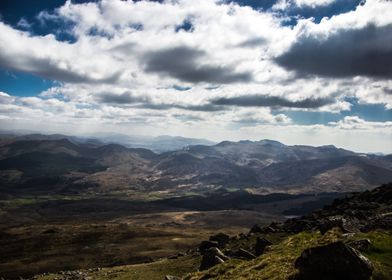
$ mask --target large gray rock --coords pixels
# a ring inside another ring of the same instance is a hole
[[[339,242],[332,243],[324,246],[320,246],[304,250],[299,258],[295,261],[295,267],[299,269],[300,272],[296,279],[301,279],[336,280],[369,280],[372,274],[373,267],[370,261],[353,248],[339,241]]]

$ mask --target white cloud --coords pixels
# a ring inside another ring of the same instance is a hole
[[[279,0],[275,4],[274,3],[273,10],[282,10],[291,8],[292,6],[296,7],[303,8],[309,7],[314,8],[330,5],[339,0]]]
[[[372,130],[372,131],[381,129],[381,131],[385,129],[392,129],[392,121],[380,122],[376,122],[366,121],[362,119],[357,116],[345,116],[344,119],[337,122],[331,122],[330,125],[335,126],[341,129],[352,130]]]
[[[290,27],[282,24],[283,19],[276,13],[268,11],[256,11],[249,7],[208,0],[195,1],[187,0],[157,2],[153,1],[137,1],[103,0],[97,3],[72,4],[71,0],[54,12],[42,12],[38,17],[42,23],[53,21],[62,22],[71,29],[65,30],[75,37],[75,42],[59,41],[54,34],[38,36],[26,31],[20,31],[0,21],[0,66],[6,69],[26,72],[47,79],[58,80],[59,84],[36,97],[16,98],[0,92],[0,114],[28,123],[45,123],[64,128],[77,127],[90,130],[98,128],[126,130],[128,126],[140,132],[149,131],[178,134],[190,134],[198,131],[206,137],[232,138],[229,135],[239,135],[231,129],[262,129],[253,135],[258,138],[266,130],[273,137],[269,124],[288,139],[285,128],[295,132],[295,121],[286,116],[285,111],[294,110],[337,113],[350,110],[352,106],[346,99],[355,97],[363,104],[382,104],[387,108],[392,108],[391,81],[387,79],[382,80],[369,77],[345,77],[340,79],[312,76],[299,77],[274,63],[274,59],[285,52],[298,41],[308,37],[326,38],[347,28],[360,29],[372,24],[376,27],[385,26],[392,23],[390,14],[392,3],[387,1],[372,0],[350,12],[323,19],[319,24],[310,19],[300,19],[296,26]],[[237,106],[223,105],[218,108],[212,101],[224,98],[239,98],[247,96],[264,96],[263,100],[282,107],[278,114],[274,112],[272,106],[249,106]],[[376,129],[378,133],[389,128],[366,123],[354,125],[354,119],[345,119],[340,122],[319,127],[302,127],[297,131],[332,130],[340,135],[344,127]],[[333,0],[296,0],[296,6],[320,7],[330,4]],[[192,26],[190,32],[179,29],[185,21]],[[307,100],[321,100],[320,105],[305,106]],[[184,50],[180,61],[179,54],[170,50]],[[174,86],[181,87],[188,90],[176,90]]]
[[[320,6],[327,6],[338,0],[295,0],[296,5],[300,7],[307,6],[314,8]]]

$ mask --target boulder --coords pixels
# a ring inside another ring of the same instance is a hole
[[[369,280],[372,274],[373,267],[370,261],[353,248],[339,241],[339,242],[332,243],[324,246],[320,246],[304,250],[299,258],[295,262],[295,266],[300,272],[296,279],[340,280]]]
[[[210,248],[215,247],[219,247],[219,243],[216,241],[202,241],[199,246],[199,251],[202,253]]]
[[[272,243],[268,240],[267,239],[258,237],[256,241],[255,248],[254,247],[256,255],[257,256],[259,256],[264,253],[265,248],[270,245],[272,245]]]
[[[223,233],[218,233],[218,234],[211,236],[210,236],[209,240],[214,242],[218,242],[218,246],[219,248],[223,248],[230,240],[230,237],[227,235]]]
[[[200,268],[200,270],[204,270],[208,269],[229,259],[229,257],[228,257],[221,252],[217,247],[212,247],[205,251],[204,252],[201,263]]]

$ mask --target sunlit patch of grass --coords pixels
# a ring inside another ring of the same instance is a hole
[[[150,263],[134,265],[120,266],[109,268],[105,268],[99,271],[89,272],[85,270],[80,271],[85,274],[87,279],[102,280],[106,279],[127,280],[160,280],[164,279],[165,275],[179,276],[179,277],[192,271],[197,270],[201,259],[197,257],[185,256],[187,257],[181,257],[177,259],[166,259]],[[44,280],[65,279],[65,277],[59,274],[49,274],[51,275],[39,276],[36,278],[39,280]]]
[[[288,237],[278,244],[271,246],[265,254],[251,261],[231,260],[225,263],[212,268],[209,271],[193,273],[185,277],[186,280],[207,279],[233,279],[286,280],[298,272],[294,267],[294,262],[300,255],[304,249],[316,246],[325,245],[340,240],[346,240],[338,229],[334,229],[322,235],[318,232],[303,232]],[[392,255],[391,234],[387,232],[381,232],[378,231],[365,234],[359,234],[355,236],[356,239],[369,238],[374,247],[365,255],[371,260],[375,267],[373,278],[375,280],[383,280],[392,279],[391,269],[392,259]]]
[[[369,233],[359,234],[353,239],[367,238],[372,241],[372,245],[369,251],[364,253],[372,262],[375,269],[373,275],[374,280],[388,279],[392,279],[392,233],[385,231],[374,231]]]

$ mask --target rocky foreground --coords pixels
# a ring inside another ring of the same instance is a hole
[[[148,264],[80,271],[66,272],[55,274],[37,275],[34,279],[163,279],[171,280],[180,279],[190,280],[213,279],[271,279],[304,280],[310,279],[333,280],[343,279],[347,280],[392,279],[392,184],[390,183],[370,191],[363,192],[341,200],[337,200],[330,206],[300,218],[290,219],[283,223],[273,223],[267,227],[253,226],[248,233],[230,237],[223,233],[217,233],[201,243],[199,248]]]

